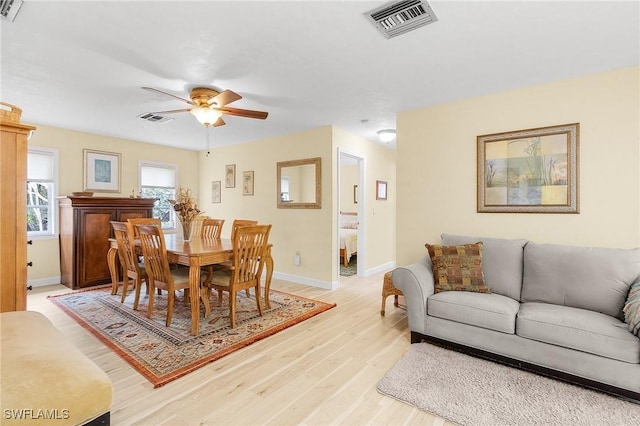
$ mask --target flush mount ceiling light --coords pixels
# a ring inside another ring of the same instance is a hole
[[[384,129],[377,132],[379,139],[384,143],[389,143],[395,139],[396,135],[396,130],[392,129]]]

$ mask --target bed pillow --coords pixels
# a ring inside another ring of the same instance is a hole
[[[484,284],[484,280],[482,268],[482,241],[472,244],[449,246],[425,244],[433,265],[433,271],[435,283],[435,293],[446,291],[466,291],[484,293],[491,293],[490,289]]]
[[[632,285],[623,309],[625,322],[628,324],[628,330],[635,335],[639,337],[640,329],[640,280]]]

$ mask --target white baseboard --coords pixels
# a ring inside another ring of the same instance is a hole
[[[368,269],[364,272],[364,276],[367,277],[381,272],[385,272],[396,268],[396,261],[392,261],[378,266],[374,268]]]
[[[337,286],[335,286],[330,282],[318,280],[300,276],[282,273],[274,271],[273,278],[275,278],[302,284],[329,290],[333,290],[337,288]]]
[[[51,277],[32,280],[27,280],[27,285],[30,285],[34,287],[40,287],[52,285],[59,284],[61,283],[61,279],[60,275],[55,277]]]

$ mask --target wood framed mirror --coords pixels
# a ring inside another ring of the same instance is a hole
[[[277,208],[310,209],[321,209],[321,157],[312,158],[279,162],[277,164]]]

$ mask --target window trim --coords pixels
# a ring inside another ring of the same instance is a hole
[[[59,232],[58,198],[59,190],[59,149],[53,148],[28,145],[27,149],[28,153],[52,155],[53,159],[53,180],[48,182],[52,182],[53,186],[53,190],[50,196],[51,200],[49,204],[50,229],[46,232],[34,231],[27,231],[27,237],[33,240],[58,238]],[[27,182],[31,181],[29,178],[27,168]],[[36,182],[40,180],[32,180]],[[25,196],[26,194],[26,186],[25,188]]]

